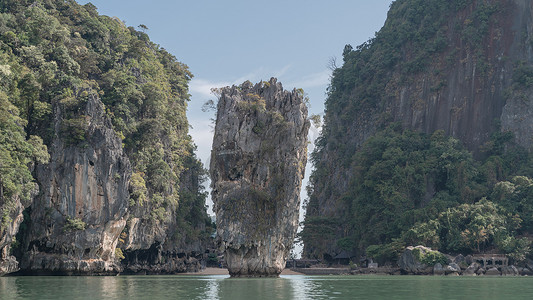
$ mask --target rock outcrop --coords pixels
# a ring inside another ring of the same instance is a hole
[[[136,211],[132,212],[118,245],[123,251],[125,257],[121,262],[124,274],[174,274],[182,272],[198,272],[205,266],[205,250],[215,248],[210,236],[204,236],[212,232],[206,226],[206,215],[204,209],[199,209],[194,207],[205,202],[205,194],[201,192],[202,186],[201,178],[204,173],[203,164],[189,156],[186,160],[186,169],[180,176],[180,200],[179,207],[167,208],[168,217],[163,220],[150,220],[150,206],[148,202],[141,207],[136,207]],[[192,201],[190,199],[196,195],[200,195],[203,199]]]
[[[187,106],[190,96],[188,88],[192,75],[187,66],[167,51],[151,41],[148,35],[126,26],[120,19],[100,15],[94,5],[82,5],[74,1],[50,0],[45,3],[37,2],[30,5],[23,1],[2,2],[2,19],[0,33],[17,33],[24,37],[24,43],[0,41],[0,195],[0,275],[21,269],[21,274],[114,274],[122,270],[129,273],[173,273],[201,269],[214,230],[205,207],[206,193],[203,189],[204,167],[194,154],[195,146],[188,131]]]
[[[18,197],[14,197],[11,201],[12,208],[9,211],[8,215],[10,222],[6,222],[6,226],[0,226],[0,276],[10,273],[15,272],[19,270],[19,263],[13,255],[11,255],[11,246],[14,240],[16,240],[16,234],[18,233],[19,227],[23,220],[23,211],[25,207]],[[2,211],[4,206],[8,206],[4,203],[1,203],[0,208]]]
[[[307,117],[307,110],[302,93],[295,90],[291,92],[284,91],[282,85],[274,77],[268,82],[260,82],[254,86],[248,81],[239,86],[226,87],[221,90],[217,110],[217,117],[211,158],[210,171],[212,182],[212,194],[217,220],[218,239],[225,250],[225,259],[231,276],[277,276],[283,269],[293,243],[298,224],[298,213],[300,201],[300,190],[307,158],[307,135],[310,124]]]
[[[475,262],[472,262],[463,273],[463,275],[470,276],[475,276],[477,272],[480,268],[480,267],[479,263]]]
[[[72,140],[73,134],[66,125],[68,119],[61,104],[56,105],[54,120],[54,139],[50,148],[51,156],[49,164],[37,165],[36,178],[41,186],[41,192],[34,199],[31,209],[29,227],[25,239],[25,244],[21,268],[25,273],[36,274],[42,273],[77,274],[112,274],[121,270],[115,261],[115,248],[120,234],[125,227],[129,196],[128,187],[131,170],[129,160],[123,153],[121,140],[115,133],[105,111],[102,103],[94,91],[88,89],[78,91],[78,97],[87,99],[82,111],[85,132],[76,140]]]
[[[488,268],[485,272],[484,275],[491,276],[497,276],[501,275],[501,271],[496,267],[490,267],[492,268]]]
[[[312,189],[306,216],[316,219],[335,220],[343,224],[327,243],[304,240],[304,256],[319,257],[325,254],[332,256],[339,252],[336,241],[346,236],[347,226],[346,214],[352,207],[343,205],[343,198],[356,178],[357,171],[350,160],[366,140],[391,123],[399,124],[401,128],[431,134],[438,130],[461,141],[477,157],[483,157],[492,137],[503,131],[514,134],[516,144],[528,149],[533,145],[532,63],[533,59],[533,2],[524,0],[452,1],[426,1],[422,8],[417,1],[402,0],[392,3],[386,23],[375,38],[354,49],[350,45],[345,48],[343,65],[334,71],[326,106],[325,123],[315,161],[315,175],[311,180]],[[428,179],[427,195],[435,195],[435,185]],[[363,244],[358,251],[363,251],[367,244]]]
[[[519,270],[513,265],[509,265],[511,266],[505,266],[501,268],[502,274],[502,276],[519,276],[520,274]]]
[[[405,250],[400,257],[398,264],[401,270],[405,274],[424,275],[433,274],[434,266],[429,265],[422,261],[422,257],[431,252],[436,252],[429,248],[422,246],[418,246],[414,247],[409,245]],[[437,273],[440,274],[440,271],[446,271],[446,268],[443,269],[442,264],[440,264],[440,269],[437,265]]]

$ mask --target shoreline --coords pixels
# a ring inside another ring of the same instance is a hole
[[[386,276],[427,276],[474,277],[478,276],[501,277],[528,277],[530,274],[518,274],[514,275],[506,274],[486,274],[478,275],[453,273],[447,274],[434,274],[430,273],[408,274],[402,273],[399,268],[367,268],[361,269],[339,268],[304,268],[284,269],[280,275],[294,275],[317,276],[339,275],[356,276],[358,275],[363,276],[375,275]],[[199,272],[190,272],[177,274],[177,275],[198,276],[221,275],[229,275],[228,269],[222,268],[214,268],[206,268]]]
[[[225,268],[218,268],[208,267],[199,272],[192,272],[180,273],[176,275],[228,275],[229,277],[229,271]],[[280,275],[307,275],[287,268],[282,271]]]

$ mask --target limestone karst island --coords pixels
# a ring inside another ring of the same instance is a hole
[[[303,275],[356,274],[505,276],[533,275],[533,2],[529,0],[392,0],[384,25],[365,44],[341,46],[342,57],[331,62],[331,74],[324,98],[323,118],[311,114],[308,95],[300,87],[284,82],[276,76],[214,87],[212,146],[208,161],[201,162],[187,115],[194,70],[149,38],[147,26],[133,27],[116,17],[101,15],[93,4],[80,4],[73,0],[0,0],[0,273],[8,279],[34,275],[136,275],[219,274],[234,277],[278,277],[284,270]],[[313,140],[308,132],[313,128],[319,137]],[[212,202],[213,212],[208,213],[207,204]],[[311,172],[304,172],[309,161]]]
[[[216,123],[210,169],[217,222],[217,229],[220,242],[225,250],[224,257],[231,276],[278,276],[283,270],[294,240],[298,224],[298,212],[300,204],[300,190],[307,159],[307,136],[310,123],[308,119],[303,93],[293,90],[292,92],[284,91],[282,86],[274,77],[270,81],[254,84],[246,82],[240,86],[226,87],[221,90],[218,102]]]

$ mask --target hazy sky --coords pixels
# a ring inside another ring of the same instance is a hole
[[[345,44],[356,46],[368,40],[383,26],[391,0],[270,0],[266,1],[244,0],[154,0],[150,1],[132,0],[78,0],[81,5],[91,1],[101,14],[118,17],[129,26],[147,25],[150,39],[176,56],[178,60],[188,65],[194,77],[190,85],[191,100],[189,104],[188,117],[192,127],[191,134],[198,147],[198,156],[205,164],[209,161],[213,131],[210,120],[215,113],[203,113],[200,108],[204,102],[215,97],[210,94],[210,88],[243,83],[246,79],[255,82],[277,77],[286,89],[303,88],[309,96],[311,104],[310,113],[322,114],[326,91],[329,81],[330,72],[328,65],[331,58],[336,57],[338,66],[342,65],[342,52]],[[310,139],[315,139],[318,135],[317,129],[311,128]],[[310,171],[309,166],[306,173],[308,178]],[[302,194],[302,201],[307,195]]]

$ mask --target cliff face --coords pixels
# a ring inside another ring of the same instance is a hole
[[[20,267],[23,273],[85,274],[134,273],[172,273],[200,269],[213,230],[205,208],[206,194],[203,190],[202,181],[205,173],[194,153],[194,145],[189,135],[186,114],[189,81],[192,77],[188,67],[149,39],[148,35],[124,24],[119,19],[100,15],[92,4],[80,5],[73,0],[29,1],[8,0],[0,2],[0,141],[0,213],[2,218],[0,226],[0,274],[16,271]]]
[[[217,109],[217,115],[210,170],[217,223],[218,240],[225,249],[225,258],[231,276],[277,276],[283,269],[293,243],[298,223],[299,195],[306,162],[307,135],[310,124],[307,118],[307,110],[301,93],[284,91],[281,84],[274,77],[268,82],[260,82],[254,86],[248,81],[239,86],[222,88]]]
[[[36,171],[36,178],[41,187],[41,192],[32,202],[29,227],[26,238],[27,244],[21,268],[29,273],[52,272],[82,274],[115,273],[121,270],[115,260],[115,249],[119,236],[126,224],[129,195],[128,184],[131,174],[130,162],[123,152],[121,140],[116,136],[110,121],[105,114],[103,104],[93,90],[79,91],[88,95],[83,114],[87,121],[86,141],[75,145],[69,144],[65,139],[70,133],[63,132],[65,117],[64,109],[59,104],[55,109],[54,122],[55,136],[50,149],[51,157],[49,164],[39,165]]]
[[[147,203],[129,213],[130,217],[119,241],[118,246],[124,250],[124,258],[121,263],[124,269],[122,273],[131,274],[173,274],[183,272],[195,272],[201,270],[205,265],[205,251],[214,247],[211,238],[211,222],[205,211],[205,200],[207,195],[202,184],[206,176],[202,163],[193,156],[185,158],[184,163],[185,169],[180,175],[179,193],[180,199],[178,207],[167,208],[168,215],[164,219],[152,218],[152,212],[153,206]]]
[[[2,229],[0,243],[0,276],[20,270],[19,269],[19,263],[16,259],[10,252],[12,243],[15,239],[16,234],[18,233],[19,227],[23,220],[23,213],[24,207],[19,198],[15,198],[10,200],[16,205],[10,207],[9,219],[12,220],[4,227],[3,225]],[[0,206],[2,210],[7,209],[5,203],[3,203]]]
[[[329,218],[344,224],[345,212],[349,210],[340,200],[349,189],[354,176],[352,157],[365,141],[388,124],[397,123],[403,128],[430,134],[439,130],[460,140],[479,159],[494,133],[511,131],[517,144],[528,149],[533,143],[531,95],[531,81],[533,61],[532,35],[533,25],[533,5],[531,1],[517,0],[491,1],[434,1],[398,0],[393,3],[384,26],[372,40],[354,49],[348,45],[344,52],[344,65],[334,71],[326,105],[325,126],[313,158],[316,169],[311,181],[312,192],[306,216]],[[334,241],[346,235],[342,225],[335,225]],[[341,250],[332,242],[325,253],[333,256]],[[306,243],[306,254],[319,255],[310,243]]]

